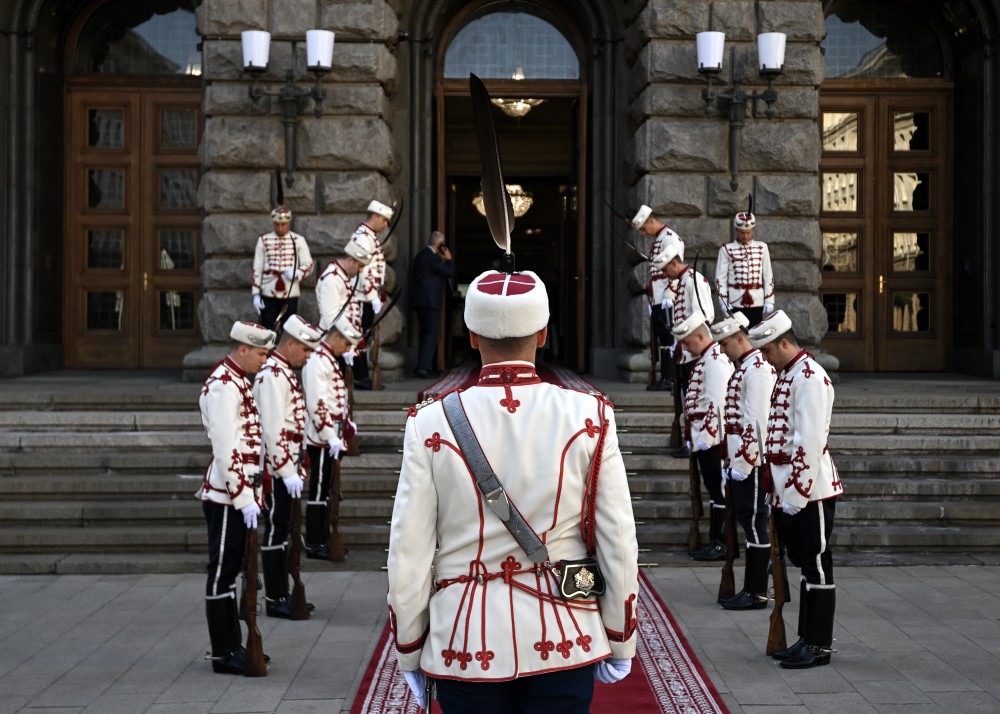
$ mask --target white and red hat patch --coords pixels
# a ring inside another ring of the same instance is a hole
[[[468,329],[483,337],[497,339],[532,335],[547,325],[550,316],[547,292],[543,281],[533,271],[523,271],[510,274],[491,270],[478,276],[470,285],[466,296],[464,317]]]

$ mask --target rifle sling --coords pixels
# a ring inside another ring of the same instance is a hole
[[[535,564],[547,562],[548,558],[547,548],[512,504],[496,474],[491,469],[474,433],[462,406],[458,392],[451,392],[442,401],[445,415],[454,434],[457,443],[472,471],[481,494],[486,503],[502,522],[514,539]]]

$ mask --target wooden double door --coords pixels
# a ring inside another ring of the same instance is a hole
[[[67,94],[67,128],[65,182],[63,337],[65,366],[79,368],[180,368],[183,356],[198,344],[197,306],[200,293],[200,215],[196,198],[199,176],[197,152],[201,129],[199,89],[117,87],[69,87]]]
[[[827,312],[829,329],[822,346],[839,358],[843,371],[940,371],[949,368],[951,325],[952,184],[949,89],[945,88],[869,93],[829,90],[825,85],[821,97],[821,182],[822,282],[820,297]]]

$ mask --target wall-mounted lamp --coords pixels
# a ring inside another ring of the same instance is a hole
[[[332,60],[335,32],[323,30],[310,30],[306,32],[307,52],[307,69],[315,75],[315,85],[309,89],[301,88],[296,85],[292,68],[286,72],[286,83],[280,90],[273,92],[264,90],[259,83],[260,77],[264,74],[269,58],[270,33],[263,31],[242,31],[244,71],[250,74],[253,79],[248,93],[255,107],[263,96],[277,96],[282,108],[282,117],[285,133],[285,144],[286,186],[291,187],[294,182],[297,119],[299,115],[300,100],[310,96],[314,101],[314,115],[319,118],[322,114],[326,91],[321,86],[322,77],[332,68]],[[295,53],[293,44],[292,58],[294,63]]]
[[[758,35],[759,74],[767,81],[767,88],[762,92],[754,91],[748,94],[740,85],[740,81],[733,77],[731,86],[718,91],[713,88],[711,81],[721,73],[725,36],[723,32],[702,32],[697,34],[698,73],[706,78],[706,85],[702,92],[706,107],[706,117],[712,117],[712,105],[716,105],[720,116],[729,116],[729,164],[731,176],[731,188],[735,191],[738,186],[741,139],[748,103],[752,103],[752,113],[756,118],[758,101],[763,100],[767,106],[764,113],[767,118],[774,118],[773,107],[778,98],[777,90],[773,88],[773,80],[782,74],[786,37],[784,33],[771,32]]]

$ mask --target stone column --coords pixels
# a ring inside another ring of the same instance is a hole
[[[756,238],[768,244],[775,274],[777,306],[790,314],[796,334],[807,345],[817,345],[827,330],[827,316],[817,296],[820,283],[820,192],[818,172],[821,146],[817,121],[819,88],[825,72],[819,45],[824,33],[823,10],[819,0],[762,0],[758,2],[731,0],[650,0],[643,5],[632,1],[635,10],[626,34],[626,57],[629,64],[629,121],[634,133],[625,151],[632,205],[646,204],[686,242],[685,259],[713,282],[718,247],[732,240],[732,217],[746,207],[749,193],[755,194]],[[763,101],[756,121],[749,113],[743,130],[737,190],[730,190],[728,122],[713,105],[712,118],[706,118],[702,90],[705,83],[697,73],[695,33],[706,30],[726,32],[726,48],[720,80],[727,84],[734,76],[748,92],[766,87],[757,72],[756,35],[774,30],[788,34],[784,73],[775,83],[779,96],[773,119],[763,118]],[[624,380],[644,382],[648,366],[649,325],[644,291],[649,267],[639,262],[628,280],[633,297],[624,340],[634,348],[620,355],[618,365]],[[826,355],[823,362],[834,369],[836,360]]]
[[[255,108],[248,95],[249,79],[242,71],[241,31],[254,29],[272,32],[270,59],[261,83],[267,90],[279,90],[291,68],[300,87],[310,87],[314,77],[306,69],[305,32],[311,28],[336,31],[332,70],[323,79],[326,97],[321,117],[314,116],[312,99],[302,99],[298,121],[294,185],[284,187],[284,202],[293,212],[292,230],[305,236],[317,268],[303,284],[298,311],[313,324],[319,321],[314,292],[316,273],[340,253],[373,198],[391,203],[398,195],[396,176],[399,169],[398,149],[390,128],[391,102],[397,79],[397,60],[386,43],[398,35],[398,16],[386,0],[205,0],[197,8],[198,31],[203,38],[204,131],[200,148],[201,176],[199,199],[204,215],[202,226],[202,294],[198,315],[204,344],[184,358],[185,377],[198,380],[227,352],[229,330],[234,319],[255,320],[250,291],[253,255],[258,235],[271,229],[270,215],[275,169],[285,173],[285,143],[280,104],[275,97],[264,97]],[[402,376],[402,356],[383,346],[381,360],[386,382]],[[383,345],[393,344],[403,329],[402,315],[390,315],[382,324]],[[396,284],[393,268],[398,242],[394,237],[385,248],[388,263],[386,285],[390,292]]]

